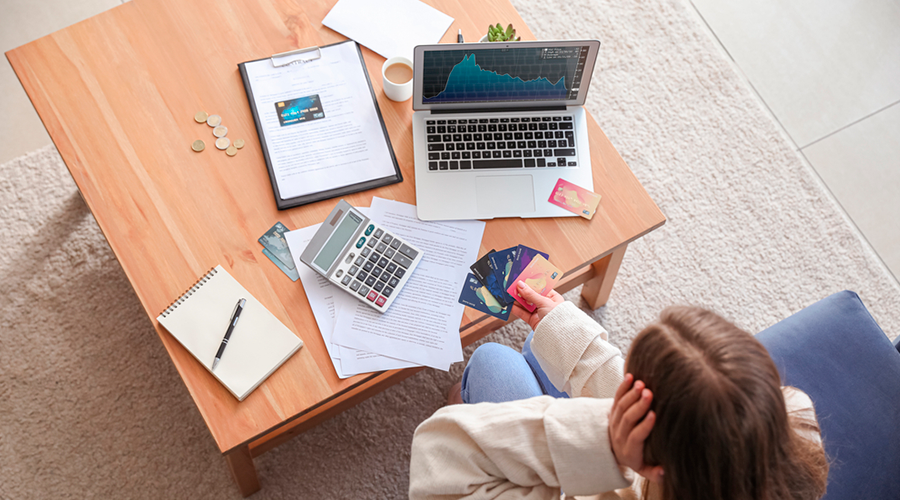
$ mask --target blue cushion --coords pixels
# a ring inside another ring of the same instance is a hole
[[[900,499],[900,353],[876,323],[856,293],[843,290],[812,305],[759,333],[757,337],[770,353],[780,371],[784,385],[794,386],[806,392],[814,402],[827,454],[831,462],[826,499],[839,500],[860,498],[873,499]]]

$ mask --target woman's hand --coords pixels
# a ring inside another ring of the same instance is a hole
[[[645,384],[641,381],[634,382],[632,374],[626,374],[624,381],[620,385],[615,395],[614,403],[609,416],[609,436],[613,452],[619,465],[628,467],[635,471],[642,476],[654,482],[662,482],[663,470],[662,466],[650,466],[644,463],[643,456],[644,443],[653,428],[656,416],[654,412],[649,410],[652,399],[652,392],[645,388]]]
[[[554,290],[551,290],[546,297],[539,294],[530,287],[521,281],[517,281],[517,289],[520,296],[528,302],[536,306],[535,312],[530,312],[517,302],[514,302],[512,311],[516,316],[524,320],[531,326],[532,330],[536,330],[539,323],[546,316],[558,305],[566,301],[561,295]]]

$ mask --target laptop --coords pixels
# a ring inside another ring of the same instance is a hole
[[[416,46],[414,54],[413,133],[417,215],[422,220],[488,219],[506,217],[567,217],[576,215],[546,201],[561,177],[585,189],[593,190],[586,112],[583,107],[600,44],[597,40],[444,44]]]

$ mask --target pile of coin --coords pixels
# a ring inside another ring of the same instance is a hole
[[[237,150],[242,148],[245,144],[243,139],[235,140],[233,144],[227,136],[228,130],[222,123],[222,118],[218,115],[210,115],[204,111],[199,111],[195,114],[194,118],[197,123],[206,123],[209,127],[213,128],[213,134],[216,138],[215,143],[216,148],[220,150],[224,150],[228,156],[232,157],[237,154]],[[205,149],[205,145],[204,141],[197,139],[192,144],[192,149],[196,152],[200,152]]]

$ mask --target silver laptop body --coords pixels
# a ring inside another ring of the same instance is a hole
[[[562,178],[593,191],[586,113],[583,107],[600,43],[595,40],[582,41],[539,41],[533,42],[445,44],[416,46],[414,56],[413,132],[417,215],[423,220],[489,219],[503,217],[563,217],[576,215],[547,202],[558,180]]]

